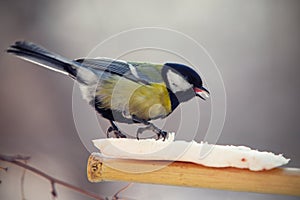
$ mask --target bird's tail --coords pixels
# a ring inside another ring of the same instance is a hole
[[[63,57],[47,50],[42,47],[30,42],[22,41],[17,41],[7,49],[7,52],[15,55],[25,60],[32,62],[49,69],[55,71],[71,76],[73,78],[75,78],[77,73],[78,63]]]

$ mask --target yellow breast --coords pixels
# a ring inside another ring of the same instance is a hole
[[[99,85],[97,90],[96,95],[100,97],[101,105],[104,108],[109,108],[109,109],[122,111],[126,115],[134,115],[141,119],[147,120],[166,117],[171,111],[171,103],[167,89],[165,83],[153,83],[149,85],[142,85],[134,82],[127,79],[115,76]]]
[[[150,85],[143,85],[136,89],[130,99],[129,104],[129,112],[134,115],[142,119],[154,119],[164,117],[168,115],[171,111],[171,103],[167,89],[165,84],[163,83],[154,83]]]

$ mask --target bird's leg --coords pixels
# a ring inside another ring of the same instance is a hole
[[[153,131],[157,136],[157,140],[161,138],[162,136],[164,142],[166,138],[168,133],[165,131],[160,129],[153,124],[147,121],[134,118],[135,121],[142,123],[146,125],[146,127],[142,127],[138,128],[136,138],[139,139],[139,135],[143,133],[144,131],[149,130]]]
[[[138,128],[137,133],[137,139],[139,139],[139,135],[143,133],[144,131],[149,130],[150,130],[157,134],[157,140],[161,138],[162,136],[164,142],[166,138],[168,133],[165,131],[160,129],[153,124],[151,123],[149,123],[146,127],[142,127]]]
[[[126,135],[123,134],[115,124],[114,122],[110,120],[111,126],[108,128],[107,133],[107,138],[109,138],[109,134],[112,132],[115,134],[116,138],[126,138]]]

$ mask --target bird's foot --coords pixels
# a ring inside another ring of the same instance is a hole
[[[112,133],[113,132],[116,138],[126,138],[126,134],[125,136],[117,127],[111,126],[110,126],[107,131],[107,138],[109,138],[111,132]]]
[[[168,134],[166,131],[160,129],[154,125],[150,123],[150,124],[145,127],[142,127],[138,128],[136,138],[139,139],[139,135],[143,133],[144,131],[149,130],[154,131],[152,132],[156,133],[157,137],[157,140],[161,138],[162,136],[164,142]]]

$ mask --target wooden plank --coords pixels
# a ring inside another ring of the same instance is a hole
[[[95,153],[90,156],[88,160],[87,171],[88,180],[92,182],[111,181],[122,181],[155,184],[173,185],[191,187],[196,187],[227,190],[249,192],[277,194],[300,196],[300,169],[296,168],[278,168],[271,170],[260,171],[256,172],[245,169],[229,168],[211,168],[191,163],[183,162],[148,161],[134,160],[110,159],[104,159]]]

